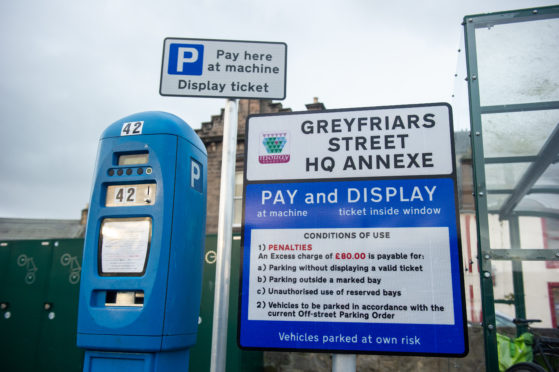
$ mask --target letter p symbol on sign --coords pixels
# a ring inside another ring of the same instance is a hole
[[[188,47],[179,47],[178,50],[177,66],[176,68],[177,72],[183,72],[183,68],[185,63],[193,63],[197,61],[198,59],[198,50],[194,48]],[[188,57],[186,56],[189,55]]]
[[[200,163],[193,159],[191,159],[191,177],[190,186],[194,189],[201,193],[203,192],[202,166]]]
[[[179,75],[193,75],[198,76],[202,75],[203,69],[203,65],[204,45],[196,44],[170,44],[169,49],[168,74]]]

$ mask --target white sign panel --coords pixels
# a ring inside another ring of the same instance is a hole
[[[300,229],[260,229],[252,231],[249,306],[248,320],[316,322],[375,323],[426,324],[453,324],[452,280],[449,269],[448,227],[428,227],[424,228],[406,228]],[[446,311],[431,311],[435,307]],[[301,309],[315,309],[300,313]],[[434,293],[429,290],[434,287],[438,289]]]
[[[239,346],[250,349],[303,350],[328,352],[395,353],[414,355],[466,355],[468,347],[459,234],[451,107],[444,103],[250,116],[246,124],[245,175],[243,188],[242,267],[239,326]]]
[[[166,96],[185,96],[272,99],[285,99],[287,49],[286,43],[197,39],[167,38],[164,42],[163,58],[161,76],[160,94]]]
[[[151,218],[134,218],[128,219],[108,218],[103,221],[101,232],[101,274],[115,273],[122,274],[136,274],[144,272],[151,234]]]
[[[277,180],[279,174],[283,180],[293,180],[339,178],[365,178],[409,176],[448,175],[453,172],[450,125],[450,107],[444,104],[347,110],[249,117],[250,129],[248,134],[247,181]]]

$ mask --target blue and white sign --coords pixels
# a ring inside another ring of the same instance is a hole
[[[182,75],[199,76],[203,74],[204,45],[198,44],[189,44],[173,43],[169,45],[169,53],[168,74],[173,75]]]
[[[447,104],[424,105],[253,116],[248,119],[242,240],[243,250],[239,344],[243,348],[388,354],[395,353],[415,355],[466,355],[467,347],[462,270],[453,153],[451,110]]]
[[[167,38],[164,42],[163,59],[161,77],[160,94],[166,96],[185,96],[272,99],[285,99],[287,48],[286,43],[197,39]]]

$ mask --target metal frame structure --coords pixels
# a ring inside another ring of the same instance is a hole
[[[495,316],[495,302],[491,270],[492,260],[512,261],[515,317],[526,318],[526,312],[524,294],[524,278],[522,270],[522,261],[529,260],[559,260],[559,249],[521,249],[520,242],[519,216],[531,216],[551,218],[559,218],[559,210],[549,209],[542,211],[517,208],[520,202],[526,195],[538,193],[559,194],[559,187],[534,187],[535,183],[550,165],[559,161],[559,124],[536,156],[527,156],[488,158],[484,156],[482,114],[515,113],[525,111],[559,110],[559,101],[554,101],[488,106],[481,106],[478,61],[478,51],[476,45],[476,29],[492,27],[496,25],[559,18],[559,6],[529,9],[478,15],[466,16],[463,23],[465,35],[468,90],[469,96],[474,183],[474,191],[477,215],[478,251],[485,345],[486,371],[498,371],[498,361]],[[513,189],[489,189],[486,183],[485,164],[523,163],[531,163],[527,170]],[[508,221],[511,249],[492,249],[490,243],[488,214],[498,214],[500,219]],[[487,196],[493,194],[509,195],[499,210],[489,210]]]

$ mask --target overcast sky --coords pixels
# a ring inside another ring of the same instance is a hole
[[[196,129],[220,111],[225,99],[163,97],[158,95],[163,43],[165,37],[246,40],[284,42],[288,44],[287,93],[283,105],[299,112],[316,96],[329,108],[342,108],[451,101],[458,55],[462,19],[465,15],[551,5],[554,1],[502,0],[377,1],[373,0],[314,1],[296,0],[267,1],[257,0],[161,0],[157,1],[123,0],[78,1],[74,0],[5,0],[0,3],[0,217],[49,218],[78,219],[81,210],[88,203],[99,136],[108,124],[132,113],[149,110],[162,110],[176,114]]]

